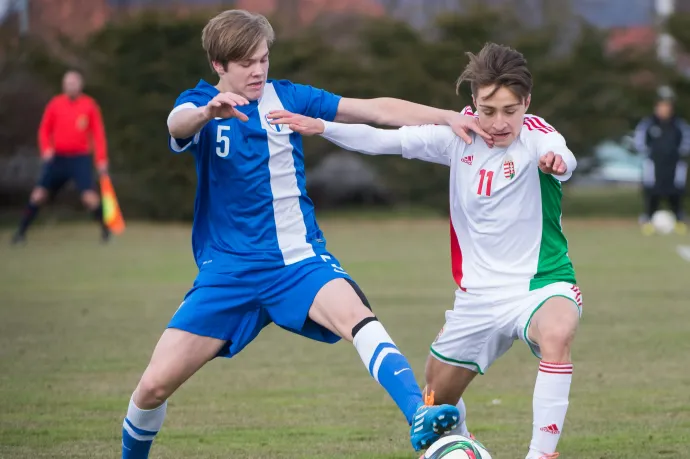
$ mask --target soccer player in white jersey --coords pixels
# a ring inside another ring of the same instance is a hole
[[[390,394],[409,424],[412,447],[421,450],[457,424],[460,415],[455,404],[436,405],[423,395],[409,364],[375,316],[360,289],[326,247],[325,237],[317,225],[312,202],[307,195],[301,136],[287,127],[269,124],[267,116],[271,110],[284,109],[310,116],[353,122],[369,122],[398,126],[425,123],[452,124],[461,136],[467,137],[470,130],[486,135],[473,117],[390,98],[364,100],[339,97],[323,90],[286,81],[267,79],[270,45],[275,35],[266,18],[240,10],[229,10],[211,19],[202,32],[202,42],[210,64],[220,80],[215,86],[203,81],[179,95],[168,118],[170,150],[177,153],[188,152],[194,155],[198,180],[192,236],[193,253],[199,270],[197,278],[162,335],[130,401],[122,432],[122,459],[147,459],[153,441],[164,421],[168,398],[210,359],[237,355],[271,322],[284,329],[318,341],[333,343],[342,338],[352,342],[372,377]]]
[[[435,392],[437,402],[458,404],[462,421],[456,432],[468,435],[462,394],[475,376],[481,374],[517,340],[523,340],[540,360],[533,400],[533,434],[527,459],[547,459],[557,457],[556,449],[567,410],[572,371],[570,348],[580,319],[582,303],[561,222],[561,183],[571,177],[577,163],[562,136],[541,118],[526,114],[530,101],[532,78],[522,54],[508,47],[489,43],[476,55],[468,53],[470,61],[457,83],[470,82],[479,125],[493,138],[493,148],[477,135],[472,143],[459,138],[446,126],[427,125],[388,130],[376,129],[366,125],[344,125],[296,115],[282,111],[270,115],[275,123],[288,124],[291,129],[304,135],[318,134],[344,148],[368,154],[395,154],[450,166],[450,186],[452,274],[458,286],[453,309],[447,312],[445,325],[432,345],[426,369],[427,388]],[[475,115],[469,106],[466,113]]]

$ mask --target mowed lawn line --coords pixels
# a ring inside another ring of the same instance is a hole
[[[130,225],[126,234],[109,247],[99,246],[93,225],[37,227],[27,247],[12,248],[0,243],[0,288],[5,302],[0,311],[0,457],[118,457],[121,422],[129,396],[160,333],[191,284],[195,271],[192,261],[188,226]],[[635,225],[564,221],[585,302],[583,320],[574,351],[575,371],[570,410],[560,450],[566,458],[690,457],[690,408],[687,397],[690,375],[685,366],[690,345],[687,279],[690,267],[673,252],[682,238],[641,237]],[[404,421],[386,395],[367,374],[355,352],[344,342],[330,347],[296,337],[271,326],[235,360],[215,360],[171,399],[168,418],[151,457],[264,457],[413,458]],[[420,381],[429,345],[443,323],[443,312],[452,305],[453,285],[449,270],[447,221],[352,222],[329,220],[323,224],[330,248],[370,297],[376,312],[412,363]],[[521,342],[472,386],[466,396],[470,427],[498,458],[524,458],[531,431],[531,398],[537,363]]]

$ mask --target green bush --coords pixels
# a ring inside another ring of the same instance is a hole
[[[457,97],[454,83],[466,61],[464,50],[477,51],[488,39],[515,46],[527,56],[535,83],[530,112],[541,115],[565,135],[577,156],[588,156],[593,145],[605,138],[617,138],[649,112],[654,95],[654,83],[668,71],[653,67],[650,55],[606,55],[605,50],[606,37],[602,32],[585,27],[571,45],[571,52],[562,52],[563,30],[555,23],[540,29],[526,28],[505,12],[479,7],[463,15],[443,16],[434,31],[419,31],[406,24],[386,19],[350,20],[341,23],[323,22],[318,25],[282,33],[280,23],[275,20],[279,39],[272,50],[270,75],[274,78],[286,78],[324,88],[348,97],[397,97],[444,108],[459,110],[472,101],[465,86]],[[194,163],[189,155],[175,156],[168,151],[166,117],[180,91],[195,85],[201,77],[215,83],[200,44],[200,33],[209,15],[178,18],[160,14],[145,13],[126,21],[112,22],[82,45],[70,45],[63,54],[74,56],[87,75],[88,91],[101,103],[107,130],[113,175],[121,202],[128,216],[156,219],[189,219],[192,214],[196,182]],[[366,158],[378,171],[401,205],[426,206],[441,212],[447,211],[447,170],[439,166],[393,158]],[[34,48],[24,50],[22,62],[56,89],[65,62]],[[312,167],[333,147],[321,139],[305,139],[307,169]],[[644,71],[651,83],[641,87],[635,76]],[[35,144],[35,133],[26,143]]]

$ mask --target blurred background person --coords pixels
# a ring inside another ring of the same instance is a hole
[[[638,124],[635,131],[635,148],[645,156],[642,173],[642,183],[644,196],[643,233],[649,235],[654,233],[655,229],[651,222],[652,217],[659,208],[662,200],[667,200],[676,218],[676,232],[684,235],[687,231],[687,226],[684,220],[682,198],[685,191],[687,172],[687,159],[690,154],[690,127],[685,120],[675,114],[674,96],[670,88],[662,88],[655,106],[653,115],[643,118]]]
[[[13,244],[25,242],[27,230],[35,218],[41,206],[48,200],[52,200],[64,185],[72,180],[79,191],[82,203],[100,224],[102,241],[107,242],[111,234],[103,220],[103,211],[93,174],[93,161],[99,174],[106,174],[108,165],[105,133],[100,108],[94,99],[83,93],[83,75],[74,69],[64,73],[62,84],[63,93],[52,98],[46,107],[39,128],[38,137],[40,153],[43,161],[42,171],[37,184],[32,191],[18,228],[12,239]],[[95,154],[92,160],[92,150]]]

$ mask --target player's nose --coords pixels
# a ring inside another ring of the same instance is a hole
[[[507,123],[503,122],[495,122],[493,126],[493,130],[498,133],[503,132],[507,129],[508,125]]]
[[[252,67],[252,73],[251,71],[252,76],[257,77],[263,77],[265,73],[263,67],[262,69],[261,65],[256,65]]]

